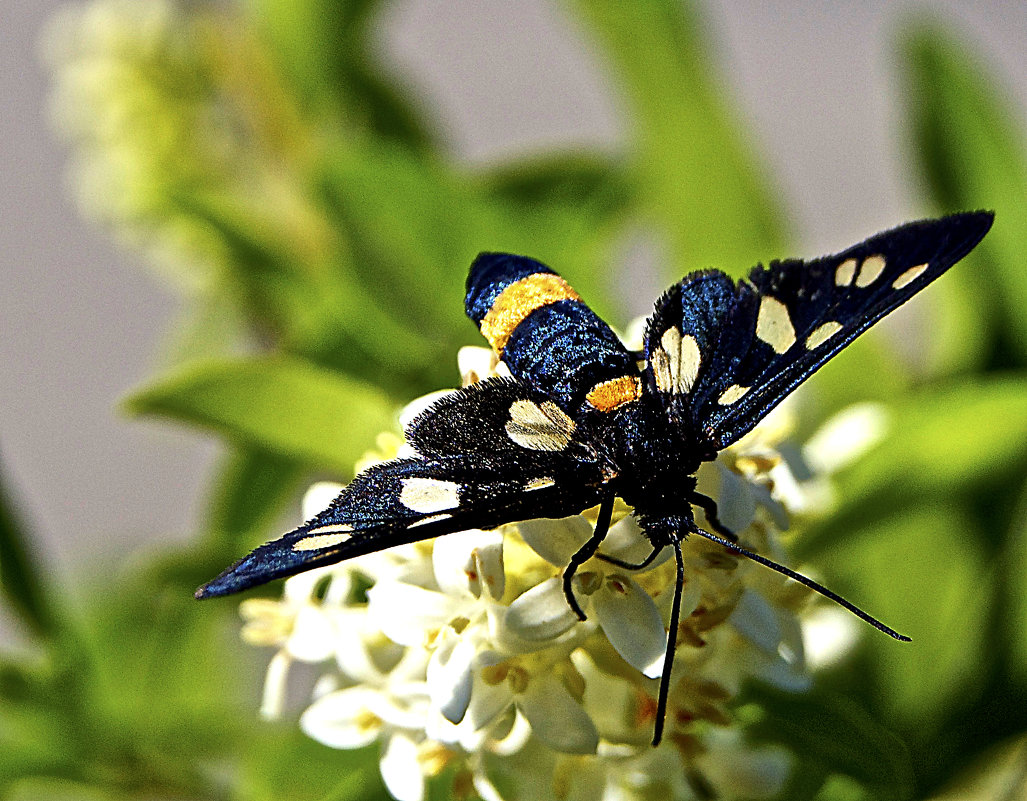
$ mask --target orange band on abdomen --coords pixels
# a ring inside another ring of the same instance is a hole
[[[640,399],[642,394],[641,380],[636,376],[622,376],[617,378],[602,382],[593,387],[586,396],[586,400],[595,408],[603,412],[608,412],[622,405]]]
[[[497,353],[501,356],[508,340],[520,323],[535,310],[562,300],[580,300],[580,296],[559,276],[551,273],[537,273],[525,277],[507,286],[497,298],[488,312],[480,322],[480,330]]]

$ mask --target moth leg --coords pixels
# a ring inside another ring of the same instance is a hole
[[[589,539],[571,558],[563,573],[563,586],[564,594],[569,606],[582,621],[586,620],[586,616],[574,596],[572,588],[572,580],[577,568],[594,555],[608,532],[613,510],[615,496],[612,491],[606,494],[602,500],[594,532]]]
[[[684,564],[680,537],[675,534],[670,543],[674,550],[676,565],[676,579],[675,590],[668,633],[667,645],[660,682],[654,734],[652,745],[657,746],[661,742],[667,710],[672,670],[676,648],[684,580]]]
[[[715,533],[732,542],[737,542],[737,536],[721,522],[718,516],[718,509],[716,501],[708,496],[693,490],[689,495],[689,502],[700,507],[703,511],[708,523]]]
[[[664,545],[654,546],[652,551],[643,561],[636,563],[632,563],[601,553],[597,553],[596,557],[606,562],[628,570],[640,570],[649,566],[659,555],[663,551]]]

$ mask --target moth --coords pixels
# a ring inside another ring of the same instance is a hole
[[[586,618],[571,589],[575,570],[595,555],[628,570],[645,568],[668,546],[676,559],[676,583],[658,699],[653,745],[662,737],[675,650],[685,569],[680,543],[690,535],[701,536],[814,589],[893,638],[909,640],[818,583],[745,547],[718,519],[716,501],[696,491],[696,470],[745,434],[806,379],[874,323],[928,285],[977,246],[994,221],[991,212],[970,212],[911,223],[876,235],[836,255],[810,260],[775,261],[737,282],[718,270],[694,271],[665,292],[648,321],[642,354],[631,352],[560,276],[534,259],[503,253],[481,253],[469,269],[465,309],[513,376],[488,379],[442,398],[412,421],[404,434],[419,456],[374,465],[354,478],[327,510],[277,540],[263,545],[198,590],[197,598],[226,595],[285,576],[395,546],[473,528],[487,529],[527,519],[565,517],[599,506],[595,531],[562,571],[565,600],[581,620]],[[630,506],[653,550],[636,565],[600,553],[618,495]],[[707,527],[697,524],[694,507],[702,510]]]

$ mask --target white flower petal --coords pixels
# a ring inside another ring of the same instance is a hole
[[[631,578],[617,573],[605,577],[601,588],[592,595],[592,607],[600,626],[615,649],[627,662],[647,676],[653,678],[660,676],[667,644],[667,635],[658,609],[652,598]]]
[[[562,753],[581,754],[595,754],[599,739],[595,726],[581,705],[577,703],[555,675],[533,675],[525,692],[515,696],[516,705],[529,723],[536,737],[551,748]]]
[[[607,536],[600,549],[602,553],[627,563],[637,564],[647,558],[652,552],[652,546],[650,542],[645,536],[633,515],[627,515],[611,526]],[[647,570],[654,569],[674,556],[671,548],[664,548],[661,554],[648,566]]]
[[[776,654],[782,637],[782,633],[775,608],[761,595],[749,589],[745,589],[728,620],[742,635],[759,648],[769,654]]]
[[[447,595],[396,581],[378,583],[368,591],[368,613],[373,623],[390,639],[402,645],[422,647],[428,633],[441,628],[460,613],[465,604]]]
[[[335,659],[341,671],[353,681],[375,684],[381,683],[383,666],[390,667],[396,663],[402,655],[403,647],[388,639],[372,627],[366,608],[337,609],[335,634],[333,642]]]
[[[828,667],[840,661],[857,643],[864,628],[849,612],[834,606],[815,606],[803,618],[802,633],[805,656],[810,670],[816,670]]]
[[[803,455],[807,463],[814,472],[830,475],[856,460],[885,437],[892,423],[891,416],[883,405],[876,403],[863,403],[849,406],[825,422],[807,442],[803,449]]]
[[[382,720],[375,710],[381,703],[378,692],[364,687],[355,687],[330,693],[314,701],[300,717],[300,728],[310,737],[332,748],[345,749],[359,748],[373,743],[381,733]]]
[[[470,530],[451,534],[436,540],[433,546],[432,561],[436,580],[442,592],[459,597],[476,598],[481,596],[482,582],[488,587],[489,597],[501,597],[504,589],[503,536],[499,531],[483,531],[479,529]]]
[[[424,778],[418,758],[417,742],[403,733],[394,733],[389,739],[383,750],[380,761],[380,770],[382,778],[390,794],[398,801],[424,801]]]
[[[285,704],[288,671],[291,664],[291,658],[283,651],[279,651],[270,659],[265,679],[260,710],[261,717],[268,720],[275,720],[281,717]]]
[[[742,532],[752,524],[756,511],[756,503],[753,494],[753,486],[733,471],[717,462],[718,474],[720,480],[717,498],[717,514],[721,522],[730,530],[736,532]]]
[[[532,728],[523,715],[515,709],[512,722],[508,731],[497,737],[490,744],[489,751],[500,757],[510,756],[520,751],[531,742]]]
[[[583,649],[579,649],[571,654],[572,663],[585,680],[584,707],[605,739],[600,746],[601,752],[607,740],[623,740],[632,737],[636,725],[638,696],[636,685],[620,677],[603,672]]]
[[[286,643],[286,648],[291,656],[300,661],[315,663],[328,659],[334,654],[336,630],[329,615],[324,613],[319,607],[305,606],[298,610],[292,631]]]
[[[714,785],[727,796],[757,799],[768,798],[778,795],[791,772],[792,756],[781,746],[752,747],[742,742],[737,731],[718,729],[712,729],[706,737],[708,750],[697,758],[697,762]]]
[[[450,634],[442,644],[435,650],[427,669],[427,685],[432,704],[450,723],[457,724],[463,719],[470,701],[473,675],[472,664],[476,651],[475,645],[471,638]]]
[[[570,608],[563,593],[562,578],[553,577],[533,587],[515,599],[508,609],[503,622],[514,636],[531,641],[541,641],[555,638],[567,631],[578,622],[578,618]]]
[[[513,695],[507,683],[489,684],[482,679],[480,672],[475,672],[470,702],[465,718],[466,722],[475,730],[483,729],[490,725],[506,711],[513,702]]]
[[[572,556],[592,536],[593,528],[587,520],[579,515],[558,519],[542,519],[525,521],[518,524],[518,529],[525,542],[544,559],[552,564],[564,568]]]
[[[336,482],[323,481],[312,484],[304,495],[301,504],[301,512],[304,520],[310,520],[329,507],[334,500],[346,486]]]
[[[451,395],[456,394],[459,390],[441,390],[426,394],[415,399],[402,408],[399,414],[399,421],[403,430],[407,429],[416,417],[431,406],[438,401]]]
[[[785,464],[782,463],[771,469],[768,475],[774,483],[774,490],[773,494],[765,487],[757,485],[750,485],[753,499],[768,512],[775,526],[782,531],[786,531],[790,526],[789,510],[795,513],[801,513],[810,506],[810,501]]]
[[[464,346],[459,349],[457,355],[457,363],[463,386],[480,381],[495,374],[495,367],[498,360],[493,349],[479,346]]]
[[[312,569],[287,578],[283,586],[283,599],[289,603],[297,605],[310,603],[313,598],[316,587],[321,581],[326,580],[338,569],[336,565]]]

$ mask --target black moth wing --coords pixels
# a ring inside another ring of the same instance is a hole
[[[509,522],[542,517],[565,517],[600,503],[604,475],[597,460],[585,456],[596,453],[579,442],[573,422],[520,382],[495,380],[451,394],[418,416],[406,433],[423,458],[401,459],[372,466],[357,476],[326,510],[281,538],[261,546],[196,592],[198,597],[226,595],[279,578],[395,546],[474,528],[492,528]],[[533,446],[548,446],[535,448],[517,444],[516,439]],[[449,434],[455,438],[442,447]]]
[[[754,267],[747,279],[736,283],[719,271],[695,272],[671,288],[659,301],[647,329],[645,346],[647,383],[661,400],[668,415],[708,458],[752,429],[769,411],[853,339],[962,259],[987,234],[994,216],[988,212],[975,212],[912,223],[874,236],[842,253],[809,261],[791,260]]]
[[[567,467],[577,463],[586,474],[600,462],[599,450],[582,421],[573,419],[546,394],[525,381],[511,378],[491,378],[448,394],[436,401],[411,422],[406,432],[407,441],[421,455],[427,457],[443,457],[461,454],[475,454],[477,458],[485,460],[500,458],[505,462],[514,461],[530,470],[536,463],[543,466],[553,463],[552,453],[559,453]]]

